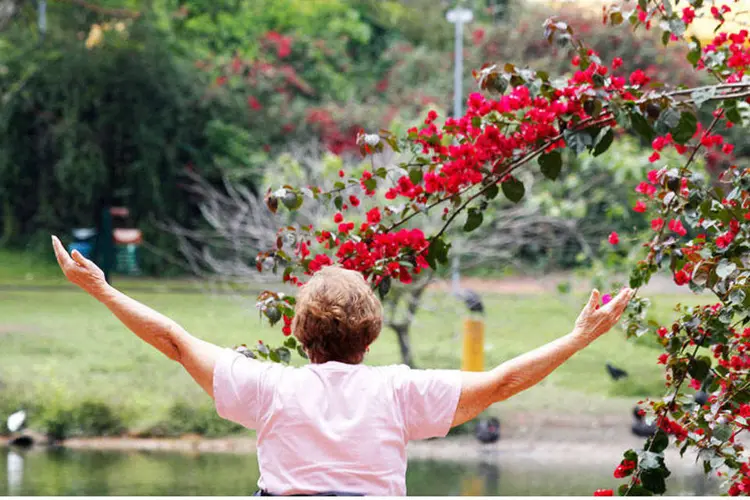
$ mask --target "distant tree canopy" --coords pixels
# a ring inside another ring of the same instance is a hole
[[[448,109],[452,95],[453,30],[444,13],[457,2],[426,0],[198,0],[153,2],[142,0],[48,0],[46,36],[39,32],[35,2],[15,0],[0,26],[0,245],[46,249],[48,232],[67,234],[72,228],[94,226],[98,209],[104,202],[127,206],[150,247],[172,252],[175,242],[156,228],[156,220],[172,219],[187,227],[202,224],[196,201],[184,188],[186,169],[214,182],[228,175],[253,188],[271,159],[294,143],[316,140],[338,155],[354,151],[356,130],[404,129],[429,108]],[[505,0],[470,1],[476,17],[466,32],[466,92],[475,89],[469,71],[488,60],[557,69],[566,51],[540,45],[539,29],[548,12],[506,8]],[[682,73],[683,57],[665,57],[657,39],[623,30],[613,43],[611,34],[588,36],[604,55],[608,47],[629,60],[633,50],[646,59],[635,62],[675,74]],[[165,262],[147,251],[144,264],[147,272],[164,273]],[[584,29],[599,31],[598,20],[574,19]],[[501,15],[510,16],[507,23],[496,23]]]

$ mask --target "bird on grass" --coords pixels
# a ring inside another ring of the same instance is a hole
[[[500,423],[498,419],[492,416],[491,418],[479,420],[475,429],[475,436],[482,444],[491,444],[497,442],[500,437]]]
[[[19,433],[23,429],[26,419],[26,411],[20,410],[10,415],[7,420],[6,425],[11,434]],[[26,435],[20,435],[10,440],[10,445],[25,448],[29,447],[33,445],[33,437]]]
[[[643,418],[642,411],[637,405],[633,410],[634,421],[631,427],[631,430],[634,435],[641,437],[651,437],[656,433],[657,429],[654,424],[647,424]]]
[[[628,373],[626,371],[616,367],[611,364],[608,361],[605,365],[607,370],[609,374],[613,380],[618,381],[619,379],[628,377]]]
[[[459,259],[456,255],[453,260],[452,267],[452,294],[464,302],[464,303],[470,312],[482,315],[484,314],[484,307],[480,296],[475,291],[461,287],[460,282]]]

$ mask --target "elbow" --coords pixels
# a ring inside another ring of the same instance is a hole
[[[160,351],[170,359],[178,363],[182,364],[184,347],[181,344],[179,335],[176,335],[170,332],[162,338]]]
[[[522,391],[526,388],[526,381],[524,377],[519,374],[513,373],[506,373],[500,378],[493,395],[494,402],[500,402],[506,400]]]

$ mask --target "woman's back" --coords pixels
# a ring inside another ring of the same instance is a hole
[[[460,393],[460,373],[456,371],[434,370],[411,370],[405,366],[372,367],[334,362],[311,364],[302,368],[294,368],[251,360],[230,351],[216,365],[214,381],[216,403],[219,415],[258,431],[258,457],[261,474],[260,488],[275,494],[310,493],[336,491],[374,495],[405,495],[406,444],[409,440],[443,436],[449,431]]]

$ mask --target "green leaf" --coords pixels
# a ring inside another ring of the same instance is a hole
[[[690,376],[702,382],[706,377],[710,370],[711,364],[711,359],[706,356],[701,356],[691,361],[688,368],[688,372]]]
[[[364,185],[367,190],[370,191],[375,191],[377,184],[376,178],[372,177],[364,181]]]
[[[300,343],[297,347],[297,351],[300,356],[304,359],[309,359],[302,345]]]
[[[302,204],[303,198],[296,193],[292,191],[287,191],[282,198],[282,202],[288,210],[295,210],[299,208]]]
[[[269,352],[268,357],[272,362],[279,363],[281,362],[281,359],[279,355],[276,350],[274,350]]]
[[[652,142],[655,136],[655,132],[644,116],[637,112],[631,112],[629,116],[630,116],[631,124],[632,128],[641,136],[649,142]]]
[[[431,268],[436,269],[436,264],[438,263],[447,264],[448,250],[450,246],[446,244],[444,240],[441,238],[431,238],[430,243],[426,259]]]
[[[728,120],[734,124],[742,124],[742,118],[738,108],[737,107],[737,102],[734,100],[725,100],[722,105],[726,116]]]
[[[667,434],[663,430],[659,429],[655,435],[651,439],[651,444],[650,449],[656,453],[660,453],[668,447],[669,443],[669,438]]]
[[[391,278],[392,277],[388,276],[383,277],[378,286],[378,292],[381,300],[385,298],[391,288]]]
[[[731,437],[732,433],[732,429],[730,425],[726,424],[719,424],[714,428],[712,436],[720,441],[725,442]]]
[[[666,486],[664,472],[660,469],[642,470],[640,477],[644,488],[656,494],[662,494],[666,492]]]
[[[736,265],[730,261],[726,259],[722,259],[716,266],[716,273],[720,278],[724,279],[728,277],[732,273],[736,270]]]
[[[483,216],[482,212],[478,209],[473,207],[468,209],[467,219],[462,229],[466,232],[470,232],[477,228],[482,224],[483,220]]]
[[[662,466],[663,460],[661,456],[655,452],[649,451],[644,451],[641,456],[638,464],[641,469],[646,470],[660,469]]]
[[[694,66],[697,65],[702,55],[702,50],[700,41],[697,37],[693,36],[691,38],[691,49],[687,56],[687,60]]]
[[[592,154],[596,157],[602,154],[608,150],[613,141],[614,137],[614,133],[611,127],[605,127],[599,134],[595,142],[595,146]]]
[[[671,37],[671,33],[669,30],[665,30],[662,32],[661,39],[662,45],[666,46],[669,42]]]
[[[694,91],[691,95],[692,100],[693,100],[697,107],[701,107],[704,103],[715,97],[716,93],[716,87],[708,87],[703,89]]]
[[[276,353],[280,361],[284,363],[289,363],[291,359],[291,354],[290,350],[286,347],[278,347],[280,348],[276,349]]]
[[[573,131],[566,129],[563,133],[564,138],[567,145],[575,155],[579,155],[593,145],[593,139],[591,135],[587,130]]]
[[[655,128],[658,134],[663,135],[673,130],[678,125],[680,117],[680,113],[672,107],[666,107],[660,114],[655,124]]]
[[[334,200],[334,206],[339,210],[341,210],[343,205],[343,199],[341,196],[337,196]]]
[[[495,198],[498,194],[499,192],[499,188],[496,184],[492,184],[485,189],[484,195],[486,199],[491,200]]]
[[[482,118],[479,116],[475,116],[471,118],[472,126],[476,128],[480,128],[482,123]]]
[[[423,177],[423,172],[421,168],[417,167],[416,168],[412,168],[409,172],[409,178],[414,185],[418,184],[422,181]]]
[[[627,460],[632,461],[637,463],[638,461],[638,454],[632,449],[630,449],[625,452],[624,453],[624,460]]]
[[[662,0],[662,4],[664,8],[667,15],[667,16],[671,16],[673,12],[672,6],[670,0]]]
[[[680,114],[680,119],[676,128],[672,133],[672,136],[675,142],[679,144],[684,144],[692,138],[697,129],[697,120],[696,116],[689,112],[684,112]]]
[[[669,28],[672,34],[678,37],[685,35],[686,26],[683,20],[676,17],[669,20],[668,23]]]
[[[297,341],[295,337],[291,336],[288,336],[284,343],[284,346],[290,349],[295,349],[297,346]]]
[[[739,288],[735,288],[730,292],[729,297],[730,302],[736,305],[741,305],[744,303],[746,296],[745,292]]]
[[[508,180],[504,181],[501,185],[503,193],[507,198],[517,204],[523,197],[525,193],[525,189],[524,184],[511,176]]]
[[[543,154],[538,158],[538,162],[541,168],[541,171],[545,177],[552,180],[556,180],[561,172],[562,166],[562,156],[560,151],[556,150],[549,153]]]

